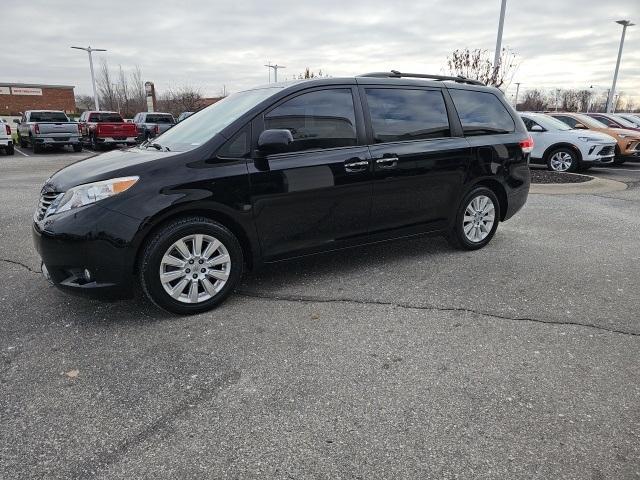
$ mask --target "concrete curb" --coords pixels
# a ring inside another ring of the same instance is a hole
[[[569,194],[597,194],[624,190],[628,187],[626,183],[583,175],[592,179],[584,183],[554,184],[531,184],[530,193],[535,194],[568,195]]]

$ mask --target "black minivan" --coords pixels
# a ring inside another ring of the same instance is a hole
[[[238,284],[244,268],[321,252],[427,233],[445,234],[457,248],[479,249],[489,243],[500,221],[506,221],[526,203],[530,182],[528,158],[533,145],[523,123],[498,90],[464,78],[391,72],[347,78],[326,78],[269,85],[236,93],[190,116],[160,136],[138,147],[105,153],[67,166],[46,181],[34,219],[33,236],[45,276],[64,291],[110,298],[130,297],[138,281],[149,298],[163,309],[182,314],[203,312],[222,302]]]

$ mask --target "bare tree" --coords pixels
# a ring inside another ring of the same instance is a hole
[[[97,84],[99,102],[102,109],[115,110],[117,103],[116,93],[107,60],[103,58],[100,63],[100,68],[98,73]]]
[[[478,80],[486,84],[507,90],[520,64],[519,56],[508,48],[503,48],[501,51],[498,68],[494,68],[494,65],[491,53],[487,50],[476,49],[472,50],[467,48],[454,50],[447,60],[447,65],[450,75],[464,77]]]
[[[157,102],[159,110],[171,113],[176,116],[185,111],[195,111],[202,107],[203,96],[199,88],[188,86],[170,88],[160,94]]]
[[[322,69],[319,69],[317,73],[313,71],[308,67],[306,67],[304,72],[299,74],[293,78],[302,79],[321,78],[328,77],[328,75],[324,74],[323,75]]]
[[[531,89],[526,91],[521,101],[518,105],[518,110],[525,111],[542,111],[550,109],[550,104],[548,96],[542,91],[538,89]]]
[[[94,108],[94,97],[90,95],[77,95],[75,98],[75,102],[77,110],[82,111],[90,110]]]

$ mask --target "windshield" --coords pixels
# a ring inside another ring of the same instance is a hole
[[[205,143],[243,114],[278,91],[282,87],[268,87],[235,93],[212,105],[191,115],[154,140],[154,142],[168,148],[172,151],[186,151],[196,148]]]
[[[89,121],[94,122],[98,122],[98,123],[102,122],[119,123],[124,121],[120,115],[116,113],[96,113],[90,114],[90,118]]]
[[[625,127],[631,128],[635,128],[634,124],[623,117],[618,115],[612,115],[616,122]]]
[[[584,125],[590,128],[609,128],[608,126],[601,122],[597,120],[586,115],[578,114],[574,114],[574,118]]]
[[[535,115],[530,118],[547,130],[560,130],[562,131],[571,130],[572,128],[563,122],[557,119],[550,116],[544,115]]]
[[[56,112],[54,111],[48,112],[44,111],[40,112],[33,111],[35,112],[31,112],[29,119],[32,122],[59,122],[57,123],[65,122],[69,122],[67,116],[62,112]]]

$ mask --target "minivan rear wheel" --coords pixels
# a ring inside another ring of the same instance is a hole
[[[470,250],[482,248],[490,242],[494,235],[500,219],[500,205],[495,193],[487,187],[481,186],[473,189],[465,196],[458,209],[454,224],[449,233],[448,239],[454,247]]]
[[[232,292],[242,276],[243,264],[243,252],[237,238],[223,225],[203,217],[190,217],[173,221],[156,232],[145,247],[140,264],[139,273],[141,285],[147,297],[158,306],[173,313],[184,314],[200,313],[211,309],[218,305]]]

